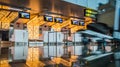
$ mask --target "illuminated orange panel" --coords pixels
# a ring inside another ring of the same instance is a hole
[[[92,18],[88,17],[85,17],[85,23],[88,24],[92,23],[93,21],[92,22]]]
[[[51,26],[57,23],[53,22],[46,22],[47,24],[45,25],[50,26]]]
[[[44,67],[45,65],[43,62],[39,61],[39,48],[35,47],[29,47],[28,50],[28,55],[26,63],[29,67]]]

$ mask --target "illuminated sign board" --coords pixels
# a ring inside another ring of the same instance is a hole
[[[51,22],[53,22],[53,18],[54,17],[45,15],[44,17],[44,21]]]
[[[84,12],[84,16],[89,17],[96,19],[97,17],[98,12],[94,10],[90,9],[85,9]]]
[[[19,12],[19,18],[30,19],[30,13],[26,12]]]
[[[56,17],[55,16],[54,21],[58,23],[62,23],[63,21],[63,19],[61,18]]]

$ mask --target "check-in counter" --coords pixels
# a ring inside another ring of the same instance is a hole
[[[13,43],[9,41],[0,41],[0,47],[2,48],[6,47],[10,47],[13,46]]]
[[[103,67],[108,64],[111,60],[111,57],[113,57],[113,53],[106,53],[104,54],[94,55],[83,58],[82,61],[83,62],[85,67]]]
[[[8,48],[14,45],[13,44],[13,43],[9,41],[0,41],[0,56],[1,54],[2,48]]]

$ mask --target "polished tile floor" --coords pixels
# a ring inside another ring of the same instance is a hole
[[[13,63],[15,64],[11,64],[10,63],[11,67],[29,67],[24,63]]]
[[[24,63],[14,63],[10,64],[11,66],[12,67],[29,67]],[[104,66],[106,67],[115,67],[115,63],[113,62],[112,62],[107,65]],[[55,67],[55,65],[51,66],[44,66],[47,67]],[[60,67],[61,67],[61,66],[60,65]]]

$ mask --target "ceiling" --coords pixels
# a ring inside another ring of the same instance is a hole
[[[84,7],[73,4],[60,0],[0,0],[0,4],[7,4],[7,5],[16,7],[21,8],[30,8],[31,10],[31,12],[42,13],[40,12],[48,11],[61,14],[67,16],[73,16],[83,18],[84,16],[84,10],[85,8]]]

